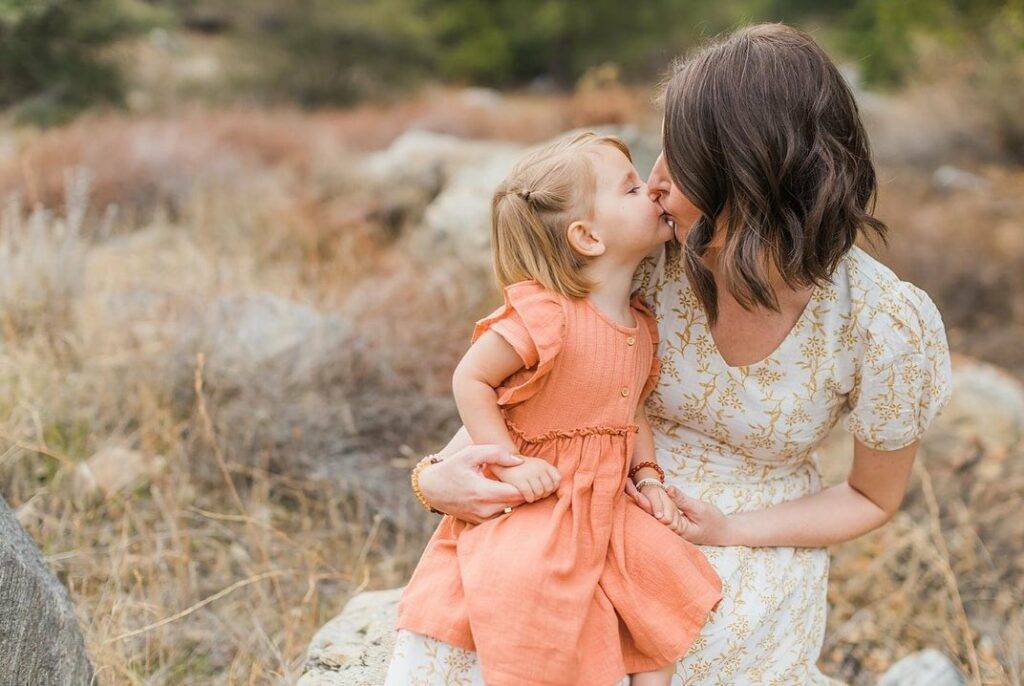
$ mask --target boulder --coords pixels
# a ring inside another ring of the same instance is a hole
[[[961,686],[967,682],[955,665],[940,651],[929,648],[909,655],[896,662],[884,673],[878,682],[878,686]]]
[[[308,650],[304,674],[298,682],[299,686],[378,686],[383,683],[394,647],[395,637],[394,626],[397,620],[397,607],[403,588],[361,593],[350,600],[339,615],[322,627],[315,635]]]
[[[35,686],[71,686],[91,683],[93,673],[69,594],[47,566],[36,544],[20,525],[4,499],[0,496],[0,684],[31,684]]]
[[[243,383],[265,375],[270,367],[288,378],[275,377],[267,379],[271,385],[299,382],[309,382],[314,379],[326,355],[347,339],[349,328],[340,318],[322,314],[314,307],[266,293],[224,295],[211,303],[203,314],[186,329],[183,338],[190,362],[195,361],[191,352],[203,352],[206,357],[206,373],[214,384],[228,384]]]

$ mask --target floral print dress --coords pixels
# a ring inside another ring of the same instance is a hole
[[[816,447],[838,420],[867,447],[894,451],[917,440],[949,398],[951,387],[950,357],[940,313],[927,295],[855,246],[843,257],[829,283],[816,287],[800,319],[776,350],[759,362],[742,366],[728,366],[717,350],[704,312],[686,278],[678,245],[671,242],[643,262],[635,283],[655,315],[660,332],[661,376],[646,405],[654,431],[657,455],[670,483],[689,495],[713,503],[725,513],[760,510],[822,489]],[[672,686],[752,684],[837,684],[816,667],[826,623],[829,556],[826,548],[699,546],[723,581],[723,597],[686,656],[677,662]],[[409,631],[398,631],[394,661],[404,662],[409,685],[482,685],[476,654]]]

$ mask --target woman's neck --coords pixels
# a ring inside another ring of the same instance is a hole
[[[769,285],[776,297],[783,313],[792,310],[798,312],[802,312],[813,290],[813,286],[794,288],[786,282],[779,271],[773,264],[768,264],[767,268]],[[725,285],[719,258],[721,251],[719,247],[709,247],[702,258],[705,265],[711,272],[715,282],[720,303],[723,298],[734,299],[732,294]],[[764,314],[771,316],[771,311],[765,311]]]

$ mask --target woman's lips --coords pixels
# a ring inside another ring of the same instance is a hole
[[[662,209],[662,213],[661,217],[670,227],[674,232],[677,226],[675,218],[664,208],[659,199],[657,202],[658,206]]]

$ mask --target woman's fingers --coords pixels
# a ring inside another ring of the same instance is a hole
[[[679,510],[685,512],[694,511],[694,500],[688,496],[687,496],[672,485],[668,490],[667,494]]]

